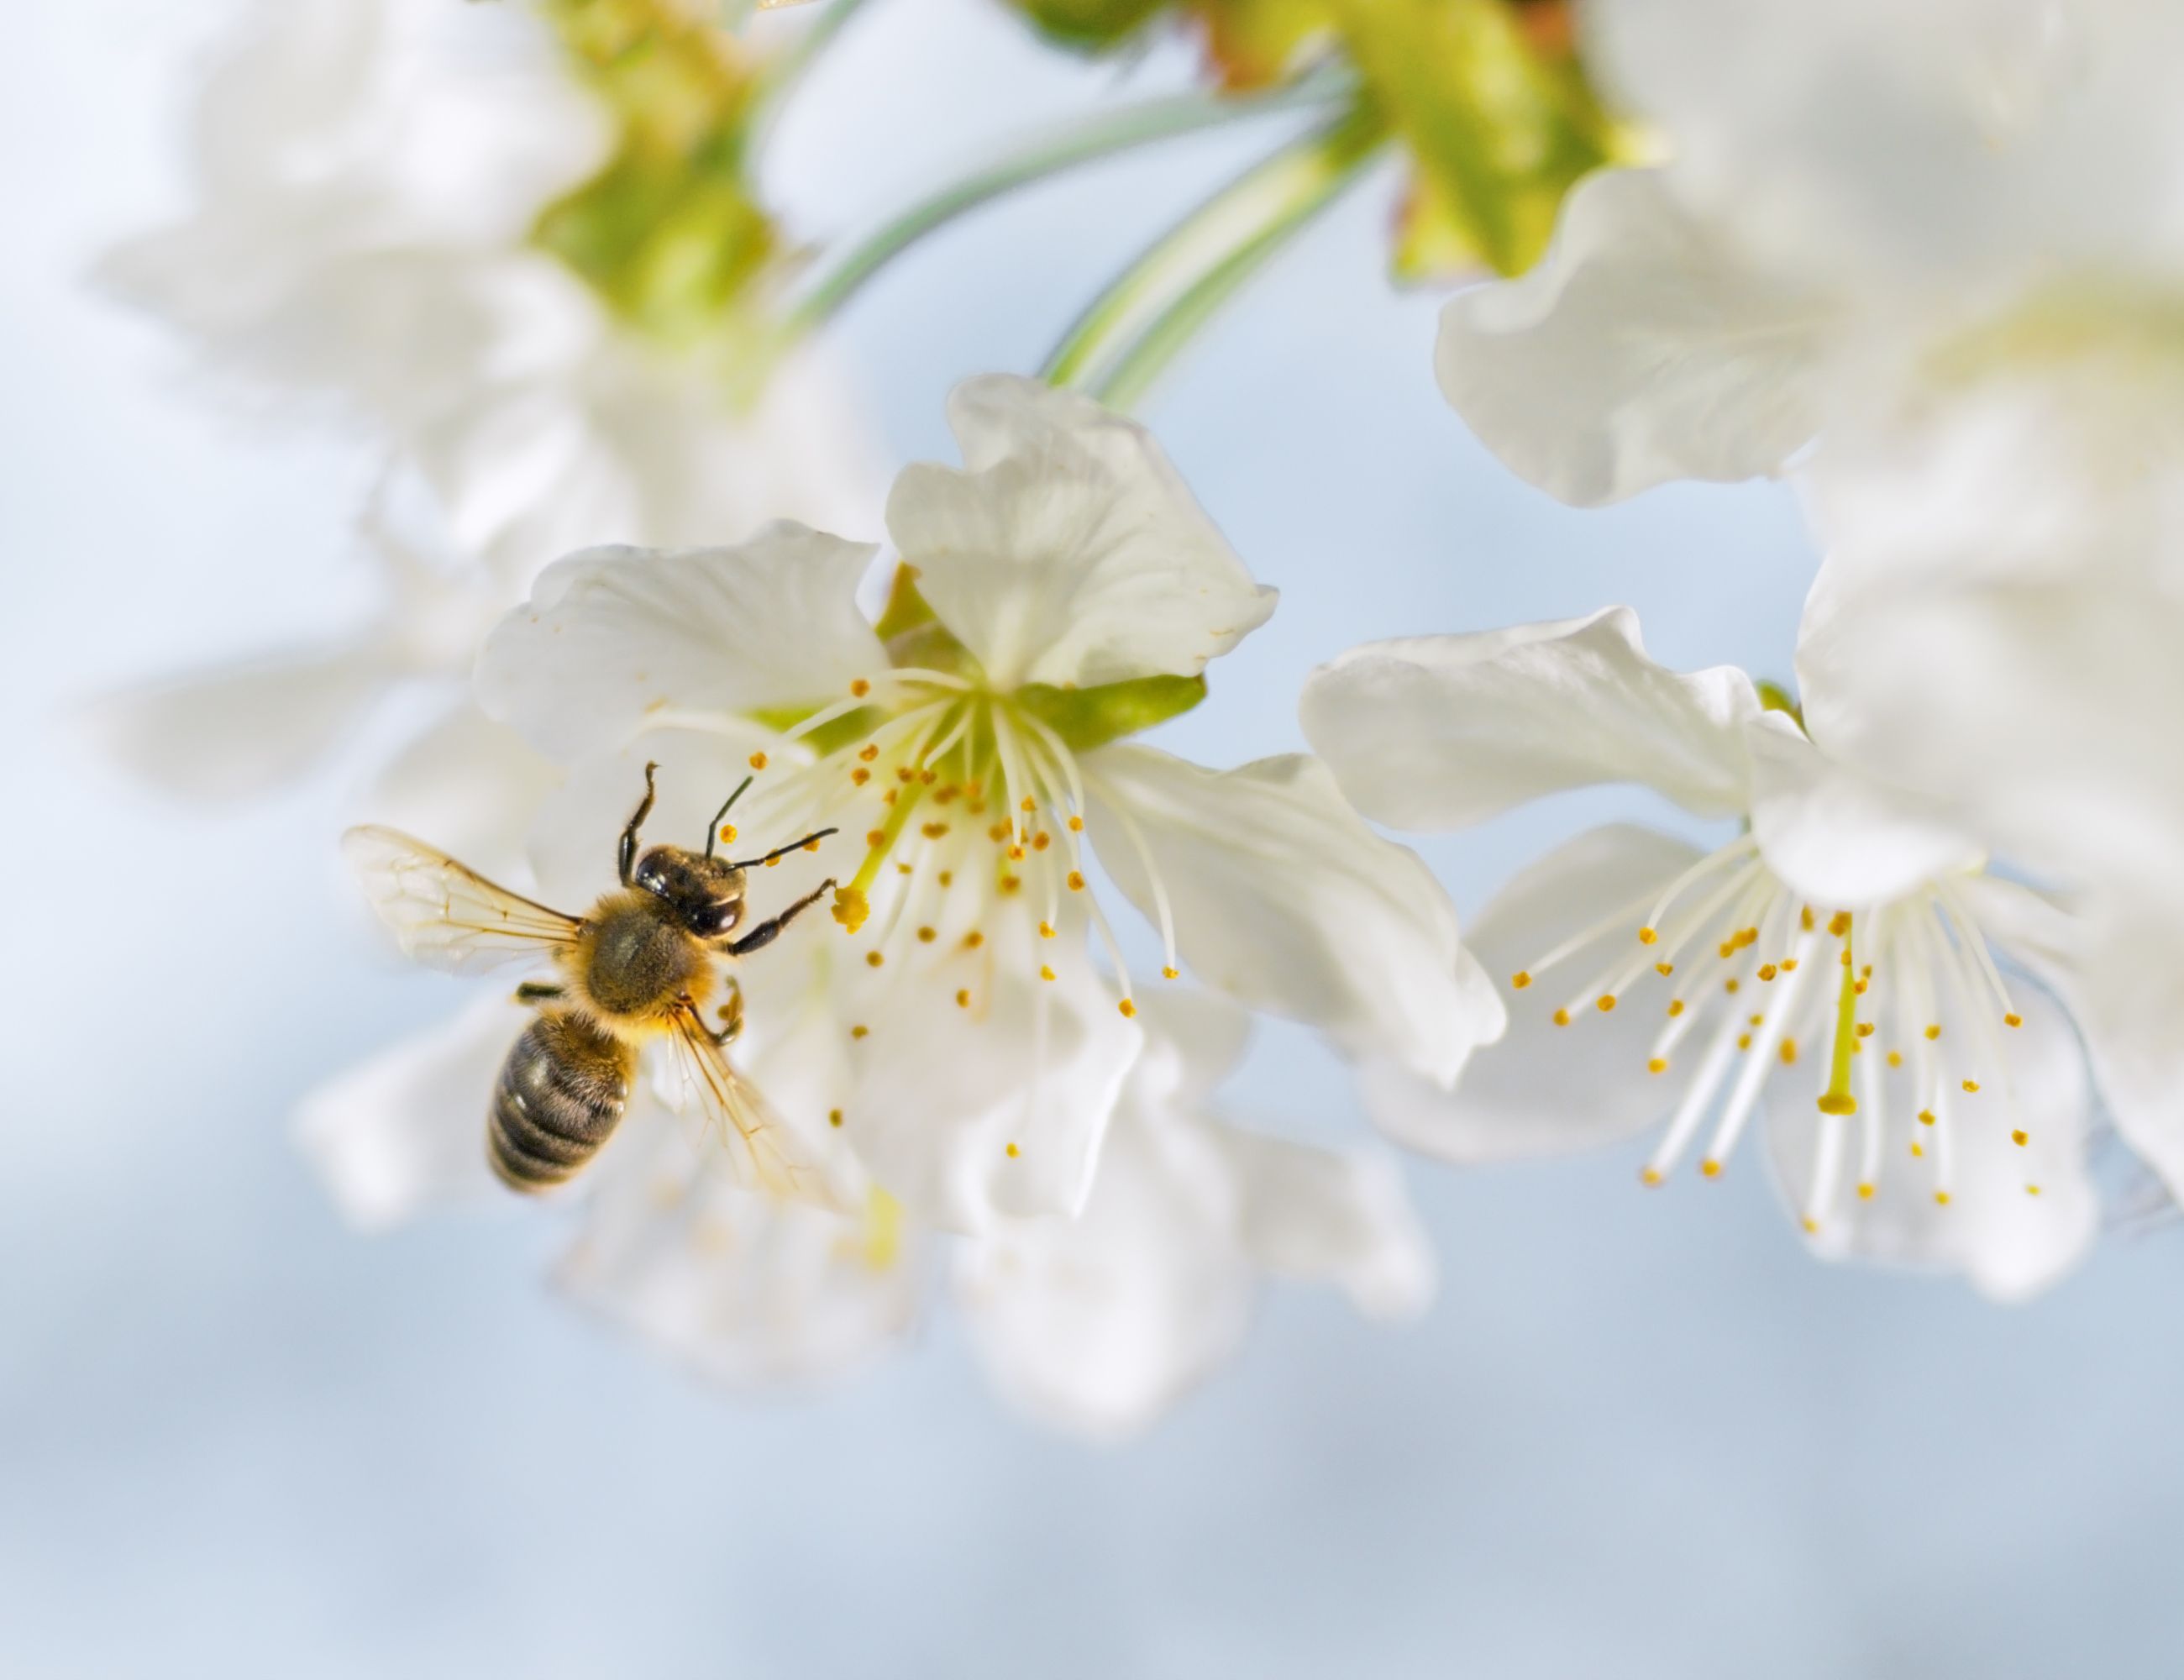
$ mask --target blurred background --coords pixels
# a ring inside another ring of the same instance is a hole
[[[0,467],[0,780],[8,801],[0,1209],[0,1675],[904,1674],[1873,1677],[2176,1673],[2184,1647],[2172,1563],[2184,1532],[2184,1341],[2170,1330],[2184,1251],[2169,1226],[2113,1235],[2085,1270],[2031,1307],[1996,1309],[1954,1283],[1824,1267],[1805,1257],[1749,1149],[1722,1182],[1637,1193],[1635,1153],[1479,1172],[1412,1168],[1445,1268],[1438,1306],[1408,1329],[1366,1325],[1331,1293],[1275,1289],[1243,1361],[1134,1444],[1090,1448],[1023,1424],[989,1397],[944,1310],[907,1356],[820,1396],[727,1400],[555,1301],[541,1280],[566,1216],[529,1207],[363,1238],[343,1227],[290,1144],[289,1113],[312,1083],[451,1008],[448,982],[391,965],[362,932],[332,846],[370,752],[246,811],[184,809],[141,792],[88,754],[73,715],[127,680],[343,626],[360,602],[351,520],[372,465],[353,441],[239,417],[191,387],[172,341],[89,292],[83,275],[100,246],[180,209],[187,104],[229,8],[80,0],[14,8],[0,75],[0,197],[8,207]],[[1213,763],[1299,747],[1292,698],[1310,665],[1360,639],[1635,605],[1660,657],[1783,676],[1812,559],[1786,491],[1674,489],[1602,514],[1567,511],[1513,480],[1467,438],[1431,382],[1435,298],[1390,291],[1382,191],[1355,197],[1245,296],[1144,411],[1282,610],[1217,672],[1217,701],[1170,728],[1172,745]],[[1001,204],[922,248],[864,294],[837,336],[894,459],[950,457],[940,398],[963,374],[1031,368],[1118,260],[1241,161],[1235,138],[1213,136],[1100,168]],[[798,97],[769,169],[796,231],[855,227],[1017,129],[1111,95],[1117,73],[1043,51],[984,0],[890,0],[858,20]],[[1301,1034],[1269,1030],[1228,1096],[1236,1115],[1316,1138],[1363,1135],[1342,1069]],[[1429,853],[1466,911],[1551,841],[1613,813],[1674,820],[1631,796],[1566,798]],[[1184,83],[1190,66],[1155,56],[1126,72],[1139,90]]]

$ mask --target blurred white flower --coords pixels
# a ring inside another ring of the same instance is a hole
[[[194,342],[206,366],[254,391],[320,399],[358,426],[422,518],[393,519],[376,503],[365,537],[386,582],[379,621],[349,638],[153,684],[102,705],[94,726],[122,761],[154,782],[192,794],[237,797],[303,770],[398,683],[465,676],[479,637],[553,557],[596,542],[688,542],[738,536],[776,516],[868,527],[878,506],[878,481],[861,420],[836,374],[810,350],[777,362],[753,298],[740,298],[694,329],[663,332],[602,289],[621,275],[588,274],[547,236],[557,206],[582,234],[600,218],[582,197],[619,165],[630,103],[582,66],[540,5],[456,5],[443,0],[282,0],[255,8],[201,97],[195,124],[198,203],[187,220],[112,251],[101,268],[107,286]],[[364,813],[455,834],[486,825],[504,787],[539,781],[534,756],[466,711],[412,748]],[[751,76],[724,58],[711,122],[738,122]],[[421,776],[450,798],[421,811]]]
[[[1946,0],[1920,8],[1915,28],[1886,0],[1816,6],[1779,0],[1605,0],[1590,14],[1589,58],[1663,136],[1671,159],[1663,167],[1601,171],[1565,200],[1552,248],[1529,275],[1462,292],[1446,309],[1437,361],[1444,391],[1481,438],[1520,475],[1569,503],[1596,504],[1679,477],[1725,481],[1780,471],[1808,441],[1854,432],[1865,416],[1919,403],[1999,367],[2053,363],[2103,341],[2123,350],[2111,372],[2171,334],[2184,270],[2184,114],[2164,79],[2184,47],[2184,12],[2154,0]],[[2146,359],[2117,388],[2175,381],[2174,353]]]
[[[578,1191],[579,1227],[556,1271],[564,1292],[709,1380],[736,1391],[807,1387],[849,1377],[902,1344],[927,1310],[935,1249],[952,1248],[956,1301],[998,1389],[1042,1421],[1109,1436],[1147,1424],[1237,1350],[1262,1277],[1334,1282],[1375,1318],[1421,1310],[1434,1290],[1433,1259],[1391,1160],[1373,1152],[1331,1152],[1244,1132],[1208,1116],[1206,1106],[1240,1052],[1249,1021],[1240,1010],[1201,994],[1165,989],[1146,998],[1147,1048],[1123,1087],[1097,1186],[1081,1218],[1005,1219],[982,1238],[947,1238],[909,1219],[894,1198],[866,1182],[859,1214],[844,1215],[743,1188],[693,1132],[644,1092]],[[505,1199],[484,1162],[484,1093],[527,1012],[499,996],[482,999],[451,1027],[402,1046],[314,1094],[302,1116],[305,1144],[344,1210],[366,1227],[383,1227],[426,1210]],[[807,1111],[841,1096],[842,1071],[825,1060],[816,1012],[799,1017],[800,1037],[738,1047],[738,1058],[783,1111]]]
[[[912,466],[896,481],[889,520],[901,559],[877,626],[857,605],[872,550],[784,524],[737,548],[680,552],[595,551],[562,561],[488,641],[477,672],[481,702],[570,772],[540,815],[534,862],[549,893],[590,892],[647,759],[662,765],[657,823],[696,834],[737,776],[759,782],[735,821],[764,845],[831,826],[861,850],[835,893],[833,961],[833,1008],[850,1029],[828,1054],[850,1075],[841,1122],[863,1164],[920,1221],[978,1231],[1001,1216],[1078,1212],[1086,1204],[1115,1093],[1139,1047],[1134,983],[1090,876],[1091,855],[1159,931],[1169,977],[1188,961],[1203,982],[1244,1003],[1311,1022],[1350,1054],[1383,1056],[1443,1087],[1503,1019],[1490,986],[1458,946],[1453,910],[1423,863],[1364,826],[1316,759],[1289,755],[1218,773],[1122,739],[1197,703],[1204,670],[1273,610],[1147,433],[1078,396],[998,376],[959,388],[950,409],[967,469]],[[783,894],[807,891],[827,866],[825,852],[783,859]],[[1102,980],[1087,948],[1096,937],[1117,975]],[[772,1004],[749,987],[754,1018]]]
[[[1643,1177],[1658,1185],[1696,1145],[1704,1174],[1715,1177],[1762,1105],[1776,1176],[1817,1253],[1958,1268],[1989,1294],[2014,1298],[2042,1288],[2080,1258],[2095,1232],[2098,1204],[2083,1164],[2090,1094],[2072,1021],[2025,978],[2007,978],[1997,954],[2054,976],[2072,951],[2071,919],[2039,893],[1988,873],[1980,839],[1815,744],[1735,669],[1678,675],[1652,662],[1627,609],[1578,620],[1365,646],[1315,673],[1302,700],[1306,732],[1363,812],[1403,828],[1465,826],[1554,790],[1623,782],[1648,787],[1701,818],[1742,818],[1746,830],[1710,854],[1635,826],[1586,832],[1522,873],[1483,912],[1471,941],[1483,960],[1501,962],[1519,1000],[1507,1040],[1479,1055],[1453,1094],[1432,1089],[1394,1069],[1368,1070],[1368,1103],[1398,1140],[1462,1161],[1546,1153],[1613,1140],[1670,1117]]]

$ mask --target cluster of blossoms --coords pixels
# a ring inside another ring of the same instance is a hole
[[[116,258],[112,277],[248,371],[342,399],[434,510],[452,572],[374,523],[398,587],[385,624],[355,641],[117,709],[124,747],[223,785],[286,768],[393,678],[468,673],[470,692],[376,795],[379,809],[573,911],[592,902],[649,765],[658,765],[657,831],[703,836],[726,787],[753,837],[826,837],[760,877],[780,903],[821,893],[828,910],[739,966],[749,1030],[735,1053],[819,1166],[830,1207],[777,1200],[736,1182],[648,1089],[587,1188],[566,1287],[727,1382],[811,1380],[862,1363],[916,1324],[937,1254],[998,1386],[1045,1416],[1100,1432],[1141,1423],[1234,1348],[1262,1274],[1332,1280],[1376,1315],[1416,1310],[1431,1290],[1431,1260],[1390,1161],[1270,1139],[1209,1112],[1256,1010],[1309,1024],[1355,1066],[1364,1104],[1389,1138],[1464,1165],[1658,1135],[1639,1178],[1721,1177],[1749,1133],[1814,1252],[1952,1271],[2005,1299],[2048,1286],[2089,1249],[2100,1215],[2087,1151],[2103,1118],[2172,1187],[2184,1188],[2176,1020],[2184,999],[2184,756],[2174,742],[2180,442],[2174,408],[2184,124],[2153,82],[2184,25],[2153,0],[1947,0],[1909,31],[1875,1],[1602,0],[1580,40],[1559,0],[1410,0],[1385,6],[1019,0],[1046,30],[1100,49],[1169,25],[1195,31],[1226,85],[1305,86],[1337,62],[1332,120],[1248,182],[1247,250],[1158,246],[1104,310],[1141,337],[1066,342],[1049,372],[1117,399],[1264,251],[1391,146],[1410,159],[1399,267],[1497,272],[1446,305],[1435,362],[1449,402],[1518,474],[1581,506],[1676,481],[1795,475],[1826,554],[1798,633],[1795,696],[1730,668],[1679,674],[1648,658],[1630,613],[1364,646],[1312,673],[1301,704],[1312,753],[1208,770],[1135,738],[1205,699],[1208,670],[1274,609],[1144,429],[1077,391],[1000,375],[964,383],[949,407],[962,466],[911,465],[885,498],[886,551],[788,520],[861,528],[864,475],[822,374],[769,324],[785,259],[741,163],[768,73],[749,42],[665,0],[557,0],[484,9],[431,0],[311,0],[266,22],[208,106],[205,214]],[[304,1135],[344,1206],[375,1223],[487,1189],[478,1112],[523,1011],[499,995],[315,1095]],[[1561,790],[1643,787],[1722,834],[1708,848],[1624,823],[1585,832],[1518,873],[1461,941],[1450,899],[1415,854],[1376,832],[1462,829]]]

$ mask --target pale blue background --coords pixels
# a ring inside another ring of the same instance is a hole
[[[2116,1242],[2047,1300],[2003,1311],[1952,1285],[1819,1267],[1802,1255],[1751,1156],[1719,1186],[1639,1194],[1628,1156],[1415,1179],[1446,1266],[1440,1305],[1408,1332],[1367,1327],[1327,1294],[1277,1292],[1241,1365],[1135,1447],[1096,1451],[1028,1427],[989,1399],[944,1312],[912,1354],[850,1388],[806,1403],[726,1403],[556,1304],[538,1282],[560,1228],[535,1214],[360,1239],[339,1227],[287,1142],[286,1114],[315,1079],[447,1008],[441,985],[376,963],[358,935],[330,850],[360,759],[246,815],[182,811],[131,789],[71,742],[69,705],[126,676],[339,624],[355,597],[339,561],[364,464],[336,442],[237,424],[175,378],[172,345],[83,292],[77,276],[96,244],[177,202],[174,139],[189,69],[214,16],[158,0],[22,0],[0,60],[0,197],[8,221],[0,414],[0,677],[7,926],[0,976],[0,1675],[1390,1675],[1710,1677],[2166,1675],[2179,1672],[2184,1249],[2169,1231]],[[1350,204],[1230,317],[1149,412],[1192,482],[1284,604],[1174,738],[1223,761],[1298,744],[1290,698],[1309,665],[1361,637],[1636,604],[1661,654],[1782,673],[1810,559],[1788,498],[1770,489],[1668,491],[1609,514],[1570,514],[1512,481],[1467,439],[1431,387],[1432,303],[1382,283],[1383,192]],[[939,396],[961,373],[1033,364],[1099,276],[1238,155],[1227,140],[1103,171],[986,215],[880,283],[845,334],[898,453],[944,453]],[[813,232],[854,224],[990,135],[1100,96],[1112,73],[1057,67],[974,0],[879,0],[783,139],[780,174]],[[1340,1071],[1295,1035],[1272,1035],[1235,1092],[1238,1110],[1330,1137],[1362,1134]],[[1541,843],[1630,800],[1567,802],[1433,853],[1466,909]]]

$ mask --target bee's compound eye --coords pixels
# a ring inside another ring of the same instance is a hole
[[[740,921],[742,915],[741,899],[716,899],[706,905],[694,919],[700,933],[707,937],[717,936],[731,931]]]

